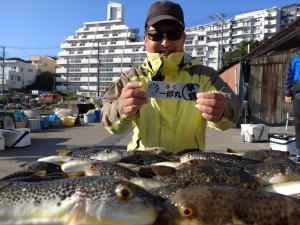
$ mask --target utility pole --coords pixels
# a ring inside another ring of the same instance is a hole
[[[100,86],[99,88],[100,84],[100,51],[99,42],[98,40],[97,51],[97,57],[98,61],[97,66],[97,97],[100,98]]]
[[[4,80],[5,74],[4,76],[5,64],[5,46],[1,46],[2,50],[2,83],[1,88],[2,100],[4,100]]]
[[[223,45],[223,33],[225,22],[224,17],[225,19],[225,15],[222,13],[216,13],[213,15],[209,17],[212,19],[217,19],[222,23],[221,32],[221,38],[219,54],[219,58],[220,60],[218,64],[219,64],[218,67],[219,69],[223,67],[224,63]]]

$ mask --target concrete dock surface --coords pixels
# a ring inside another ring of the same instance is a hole
[[[44,129],[42,131],[35,133],[31,133],[31,145],[27,147],[17,148],[7,148],[4,150],[0,151],[0,178],[13,172],[21,170],[20,165],[29,162],[35,161],[39,158],[47,156],[56,155],[56,150],[67,147],[78,146],[84,146],[101,145],[106,146],[113,145],[117,148],[125,149],[131,138],[132,132],[128,132],[127,134],[115,135],[110,134],[98,123],[92,123],[71,127],[63,127]],[[238,128],[234,128],[223,131],[218,131],[208,128],[207,127],[206,138],[206,151],[225,152],[228,148],[241,152],[264,149],[270,149],[270,145],[269,142],[259,142],[257,143],[243,142],[240,134],[242,129]],[[276,127],[270,127],[270,133],[281,132],[285,132],[285,126],[278,126]],[[294,134],[294,127],[290,125],[287,129],[288,133]]]

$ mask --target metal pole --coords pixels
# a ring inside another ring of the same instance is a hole
[[[217,19],[222,23],[221,34],[221,41],[219,47],[220,45],[219,54],[218,69],[222,68],[224,63],[223,46],[223,33],[225,22],[224,17],[225,19],[225,15],[222,13],[216,13],[213,15],[209,17],[212,19]]]
[[[2,46],[2,79],[1,92],[3,100],[4,100],[4,80],[5,74],[4,76],[5,62],[5,48],[6,47]]]
[[[97,69],[97,96],[99,99],[100,95],[100,86],[99,88],[100,84],[100,60],[99,45],[99,41],[98,41],[97,56],[98,60]]]

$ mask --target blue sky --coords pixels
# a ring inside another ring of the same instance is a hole
[[[19,57],[27,60],[31,54],[36,54],[56,56],[60,50],[60,45],[68,36],[73,35],[78,28],[82,27],[84,22],[99,21],[106,20],[106,13],[108,0],[0,0],[0,46],[6,46],[6,57]],[[187,27],[211,22],[209,16],[217,12],[221,12],[225,14],[228,19],[237,14],[268,8],[275,6],[280,7],[298,2],[295,0],[173,0],[181,5],[185,14],[185,21]],[[139,28],[141,35],[144,31],[143,27],[148,8],[155,0],[117,0],[113,2],[117,2],[123,4],[125,8],[125,23],[132,28]]]

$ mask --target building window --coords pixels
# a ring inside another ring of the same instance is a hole
[[[116,44],[116,41],[111,41],[111,44]]]
[[[109,26],[105,26],[105,29],[111,29],[111,27]]]

